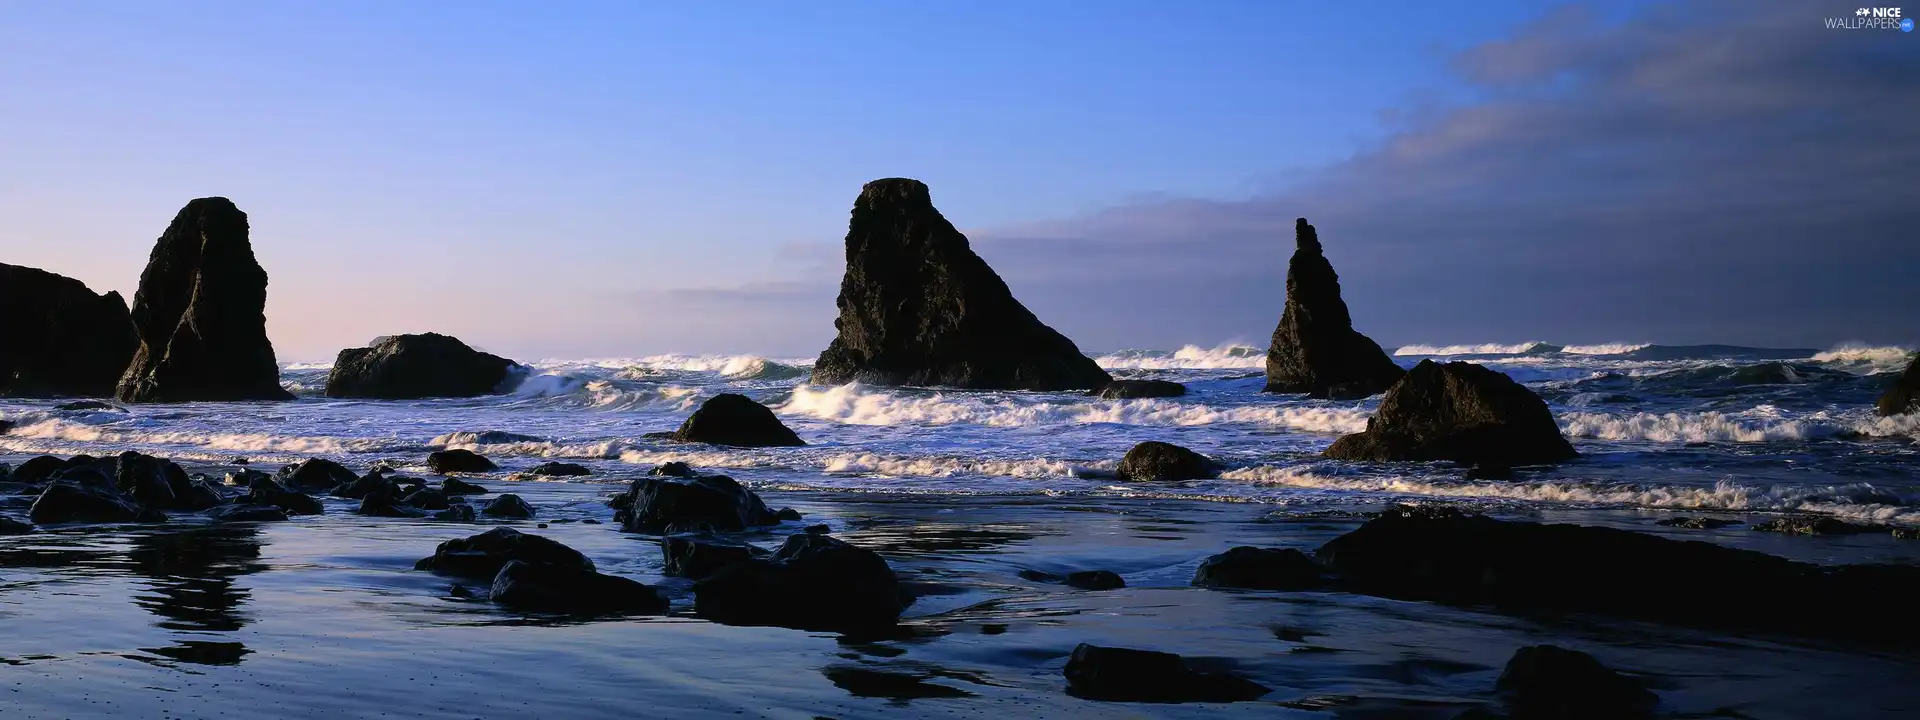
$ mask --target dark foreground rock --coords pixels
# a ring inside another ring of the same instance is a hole
[[[540,536],[522,533],[509,527],[496,527],[484,533],[443,542],[437,547],[433,556],[418,561],[414,568],[450,576],[490,580],[510,561],[517,560],[528,563],[554,565],[589,571],[595,570],[594,563],[583,554],[559,542]]]
[[[516,559],[506,563],[494,577],[489,596],[493,602],[522,611],[577,614],[636,614],[665,612],[669,603],[651,587],[630,579],[563,564],[532,563]]]
[[[1740,524],[1739,521],[1704,517],[1689,517],[1668,518],[1657,521],[1657,525],[1669,527],[1676,527],[1686,529],[1716,529]]]
[[[224,197],[195,199],[182,209],[154,247],[133,302],[131,316],[139,338],[137,350],[118,385],[117,399],[128,402],[291,400],[293,396],[279,385],[279,369],[265,330],[264,308],[269,277],[255,259],[250,243],[247,216]]]
[[[814,364],[811,383],[835,385],[856,381],[880,385],[949,386],[977,389],[1042,390],[1088,390],[1109,383],[1110,376],[1080,352],[1074,343],[1043,323],[1013,297],[1005,282],[971,249],[968,240],[933,207],[927,186],[914,179],[893,178],[868,182],[855,202],[845,243],[847,260],[838,300],[837,336]]]
[[[1087,393],[1102,399],[1124,399],[1176,397],[1185,395],[1188,389],[1180,383],[1162,380],[1115,380]]]
[[[535,509],[516,494],[503,494],[490,501],[480,509],[481,514],[493,517],[512,519],[529,519],[535,516]]]
[[[441,397],[472,397],[504,392],[509,379],[523,367],[511,360],[475,350],[456,338],[434,333],[382,337],[368,347],[340,350],[327,381],[325,395],[335,398],[406,399]]]
[[[299,492],[288,489],[272,479],[262,477],[253,479],[244,498],[245,503],[277,507],[291,515],[316,515],[324,513],[324,506],[320,500]]]
[[[1270,689],[1257,683],[1223,672],[1204,672],[1193,670],[1184,658],[1170,653],[1082,644],[1075,648],[1064,671],[1071,695],[1094,700],[1129,702],[1233,702],[1254,700],[1267,694]]]
[[[485,494],[489,492],[485,487],[456,478],[448,477],[441,482],[441,490],[448,496]]]
[[[549,462],[529,470],[530,474],[541,476],[558,477],[589,476],[593,474],[590,469],[578,464],[555,462]]]
[[[295,465],[288,465],[280,471],[281,482],[289,488],[303,492],[320,493],[330,493],[339,486],[352,483],[360,479],[357,474],[336,462],[322,458],[310,458]]]
[[[1327,458],[1381,461],[1451,461],[1463,464],[1522,465],[1562,462],[1578,455],[1562,435],[1547,405],[1534,393],[1501,373],[1466,362],[1435,363],[1425,359],[1389,390],[1364,432],[1339,438],[1325,453]]]
[[[749,544],[700,535],[676,535],[663,538],[661,544],[663,554],[665,574],[699,580],[709,576],[731,565],[748,561],[767,555],[765,551]]]
[[[1909,624],[1832,622],[1831,617],[1896,616],[1920,588],[1920,567],[1886,565],[1816,566],[1760,553],[1609,528],[1503,521],[1442,507],[1398,507],[1319,548],[1316,558],[1337,576],[1340,589],[1392,598],[1487,606],[1510,610],[1584,612],[1738,631],[1767,631],[1891,644],[1920,642],[1920,629]]]
[[[130,497],[107,485],[56,480],[46,486],[31,507],[29,517],[34,524],[48,524],[74,522],[100,523],[131,522],[142,518],[142,508]]]
[[[1325,256],[1315,228],[1302,218],[1296,220],[1296,250],[1290,261],[1286,283],[1286,300],[1283,314],[1273,334],[1266,361],[1266,392],[1307,394],[1316,398],[1355,399],[1383,392],[1401,378],[1404,372],[1376,342],[1354,330],[1348,308],[1342,298],[1337,275]]]
[[[1504,696],[1512,720],[1630,720],[1650,717],[1659,699],[1639,681],[1610,670],[1590,655],[1549,645],[1523,647],[1512,657],[1495,687]]]
[[[1206,559],[1196,571],[1191,584],[1202,587],[1286,591],[1315,589],[1323,585],[1323,567],[1300,550],[1263,548],[1240,546]]]
[[[442,475],[455,472],[476,473],[491,472],[498,469],[497,465],[486,457],[465,449],[451,449],[430,453],[427,460],[428,467],[434,472]]]
[[[96,294],[78,280],[27,267],[0,263],[0,343],[0,397],[103,397],[112,395],[135,350],[138,341],[125,300],[116,292]]]
[[[1138,443],[1124,456],[1117,469],[1119,479],[1131,481],[1167,481],[1215,478],[1219,472],[1218,466],[1208,458],[1185,448],[1167,443],[1154,441]]]
[[[695,585],[696,611],[706,619],[729,624],[766,625],[815,630],[837,630],[891,626],[911,600],[884,559],[877,554],[823,534],[795,534],[769,559],[756,559],[730,564]]]
[[[616,498],[615,507],[622,508],[620,516],[625,531],[661,535],[685,532],[737,532],[750,528],[777,525],[780,521],[759,496],[726,476],[707,476],[689,480],[652,477],[636,479],[622,498]]]
[[[704,402],[671,436],[672,440],[741,447],[767,447],[800,446],[806,445],[792,430],[783,425],[769,408],[742,395],[724,392]]]
[[[1878,414],[1887,416],[1910,413],[1920,409],[1920,356],[1917,356],[1909,365],[1905,371],[1894,380],[1877,400],[1876,407]]]

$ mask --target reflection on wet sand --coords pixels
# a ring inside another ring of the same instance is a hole
[[[251,619],[241,610],[250,598],[250,592],[236,583],[238,577],[264,570],[267,566],[259,561],[263,544],[256,529],[249,527],[213,527],[134,535],[128,554],[131,573],[147,579],[148,593],[137,594],[134,603],[162,618],[155,624],[164,629],[197,633],[233,632],[245,626]],[[213,665],[235,665],[250,651],[238,642],[189,639],[196,636],[181,636],[174,647],[144,650],[180,662]]]

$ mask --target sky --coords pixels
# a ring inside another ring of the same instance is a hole
[[[1709,343],[1825,347],[1848,341],[1909,345],[1920,341],[1920,32],[1827,30],[1824,19],[1853,13],[1835,2],[1370,3],[1360,6],[1258,1],[667,3],[84,2],[0,4],[0,262],[40,267],[131,297],[148,251],[177,209],[196,196],[225,195],[250,214],[255,252],[270,275],[268,328],[282,361],[317,361],[381,335],[437,330],[522,360],[722,352],[808,357],[830,341],[847,213],[864,181],[916,177],[1028,306],[1088,351],[1265,341],[1280,313],[1294,216],[1316,223],[1360,328],[1386,345],[1523,341]]]

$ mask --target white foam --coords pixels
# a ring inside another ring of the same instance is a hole
[[[1229,343],[1206,349],[1196,345],[1186,345],[1171,354],[1159,351],[1125,350],[1095,358],[1096,364],[1106,369],[1144,369],[1155,370],[1178,369],[1256,369],[1264,367],[1266,350],[1243,344]]]
[[[1595,412],[1573,412],[1560,414],[1557,419],[1567,436],[1619,441],[1645,441],[1675,443],[1752,443],[1811,440],[1854,434],[1882,437],[1920,437],[1920,418],[1911,415],[1882,418],[1821,412],[1795,417],[1767,404],[1737,413],[1705,412],[1636,413],[1630,415]]]
[[[615,362],[621,363],[619,377],[627,379],[655,379],[666,373],[710,373],[734,379],[775,379],[783,377],[794,377],[804,373],[813,361],[808,359],[773,360],[755,355],[694,355],[668,354],[622,361],[599,361],[603,368]]]
[[[1913,351],[1904,347],[1879,347],[1856,344],[1844,344],[1827,351],[1815,354],[1812,359],[1816,362],[1851,364],[1872,366],[1875,371],[1904,369],[1913,358]]]
[[[416,449],[421,445],[388,438],[347,438],[316,436],[289,436],[260,433],[212,433],[181,431],[145,431],[114,426],[98,426],[49,418],[16,427],[0,438],[0,448],[23,452],[47,452],[64,449],[58,443],[83,443],[119,446],[181,446],[229,452],[309,454],[334,454],[358,452],[379,452]]]
[[[1407,345],[1394,350],[1394,356],[1436,356],[1469,355],[1520,354],[1531,351],[1544,344],[1538,340],[1515,344],[1498,344],[1494,343],[1473,345],[1450,345],[1444,346],[1422,345]]]
[[[1077,464],[1040,458],[1020,460],[989,460],[955,457],[888,457],[871,454],[838,454],[822,460],[823,469],[829,473],[852,473],[904,477],[950,477],[960,475],[979,475],[1030,479],[1112,477],[1115,464],[1111,461]]]
[[[1578,504],[1622,505],[1655,508],[1777,512],[1808,511],[1877,522],[1920,522],[1920,497],[1904,497],[1869,484],[1748,486],[1729,480],[1718,481],[1713,487],[1670,486],[1571,482],[1559,479],[1551,483],[1515,482],[1439,482],[1403,477],[1320,476],[1307,467],[1258,466],[1227,471],[1221,478],[1291,487],[1398,495],[1472,499],[1489,499]]]
[[[1563,346],[1560,352],[1568,354],[1587,355],[1612,355],[1628,353],[1648,347],[1647,343],[1604,343],[1588,345],[1571,345]]]
[[[671,409],[680,410],[689,409],[700,392],[697,388],[669,385],[636,388],[624,387],[609,380],[591,380],[565,374],[543,373],[528,376],[513,392],[521,401],[542,405],[556,405],[602,410],[627,410],[641,408]]]
[[[1258,405],[1224,408],[1159,399],[1073,402],[1038,402],[983,395],[949,395],[943,393],[908,397],[855,384],[827,388],[798,386],[787,402],[775,408],[777,413],[858,425],[933,425],[968,424],[998,427],[1024,427],[1038,425],[1104,423],[1156,426],[1187,426],[1232,423],[1256,424],[1315,432],[1348,433],[1364,430],[1368,412],[1355,407]]]

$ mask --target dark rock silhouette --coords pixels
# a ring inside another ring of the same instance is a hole
[[[593,474],[590,469],[578,464],[557,462],[548,462],[536,467],[529,471],[530,474],[541,476],[557,477],[588,476]]]
[[[1458,463],[1506,466],[1562,462],[1578,455],[1562,435],[1547,405],[1534,393],[1501,373],[1467,362],[1436,363],[1424,359],[1388,392],[1365,432],[1341,437],[1324,453],[1327,458],[1382,461],[1453,461]]]
[[[433,556],[418,561],[414,568],[444,575],[480,579],[491,579],[510,561],[517,560],[530,563],[556,565],[588,571],[596,570],[593,562],[580,552],[558,542],[541,536],[522,533],[509,527],[496,527],[486,532],[443,542],[437,547]]]
[[[443,475],[455,472],[480,473],[491,472],[498,469],[497,465],[486,457],[465,449],[451,449],[429,453],[427,464],[432,471]]]
[[[647,474],[655,476],[661,476],[689,478],[698,476],[688,463],[677,461],[670,461],[654,468]]]
[[[709,576],[730,565],[751,560],[766,555],[765,551],[745,543],[697,535],[675,535],[662,538],[661,542],[665,574],[698,580]]]
[[[1341,296],[1338,276],[1323,254],[1315,229],[1302,217],[1296,221],[1296,250],[1290,261],[1286,284],[1286,301],[1282,317],[1273,334],[1266,362],[1267,392],[1306,393],[1316,398],[1357,399],[1384,391],[1405,373],[1377,343],[1353,329],[1349,310]]]
[[[487,516],[512,519],[528,519],[534,517],[535,509],[516,494],[502,494],[486,504],[479,512]]]
[[[1323,568],[1304,552],[1293,549],[1275,549],[1240,546],[1206,559],[1196,571],[1191,584],[1202,587],[1287,591],[1311,589],[1322,585]]]
[[[627,492],[612,504],[622,512],[623,530],[648,534],[666,534],[698,531],[737,532],[750,528],[777,525],[780,521],[759,496],[726,476],[707,476],[687,480],[658,477],[645,477],[634,481]]]
[[[806,445],[792,430],[783,425],[769,408],[742,395],[730,393],[723,393],[707,400],[671,435],[671,439],[683,442],[696,442],[739,447],[767,447],[800,446]]]
[[[264,522],[289,520],[285,510],[275,506],[247,504],[231,504],[211,508],[204,513],[206,517],[217,522]]]
[[[293,396],[281,387],[274,352],[266,334],[264,313],[268,276],[255,259],[249,240],[247,216],[224,197],[195,199],[182,209],[155,245],[135,296],[130,316],[140,338],[137,352],[119,383],[117,398],[127,402],[290,400]]]
[[[1068,339],[1043,323],[1013,297],[1007,285],[971,248],[968,240],[933,207],[927,186],[917,180],[894,178],[866,183],[853,208],[846,243],[847,264],[837,302],[837,336],[814,364],[811,383],[838,384],[856,381],[881,385],[948,386],[976,389],[1048,390],[1093,389],[1112,379]]]
[[[336,398],[407,399],[438,397],[472,397],[503,392],[505,382],[523,367],[511,360],[475,350],[456,338],[434,333],[382,337],[368,347],[341,350],[328,377],[325,395]]]
[[[1211,478],[1218,475],[1218,466],[1208,458],[1185,448],[1167,443],[1147,440],[1136,445],[1124,456],[1117,469],[1119,479],[1133,481],[1167,481]]]
[[[770,559],[756,559],[729,564],[695,585],[696,612],[707,619],[728,624],[767,625],[805,629],[832,630],[891,626],[911,600],[884,559],[876,553],[822,534],[793,534]]]
[[[116,292],[96,295],[80,281],[32,268],[0,263],[0,353],[0,397],[111,397],[139,342],[125,300]]]
[[[1642,682],[1609,669],[1588,654],[1549,645],[1522,647],[1510,660],[1496,683],[1496,689],[1504,696],[1511,716],[1517,720],[1532,718],[1550,718],[1570,720],[1627,720],[1650,717],[1659,700]]]
[[[1169,653],[1125,648],[1102,647],[1082,643],[1074,649],[1064,671],[1072,695],[1095,700],[1133,702],[1230,702],[1254,700],[1270,692],[1269,688],[1227,673],[1195,671],[1183,657]]]
[[[485,494],[489,492],[485,487],[456,478],[450,477],[443,480],[441,484],[441,490],[448,496]]]
[[[494,577],[488,597],[494,602],[521,611],[577,614],[660,613],[668,609],[668,601],[649,586],[630,579],[571,566],[531,562],[515,559],[507,562]]]
[[[1909,413],[1920,409],[1920,357],[1916,357],[1878,399],[1876,406],[1879,415],[1888,416]]]
[[[244,497],[245,503],[277,507],[292,515],[316,515],[324,513],[324,506],[319,500],[300,492],[294,491],[269,478],[253,478],[248,487],[248,494]]]
[[[1037,582],[1054,583],[1085,590],[1109,590],[1127,587],[1124,579],[1116,573],[1106,570],[1075,571],[1064,575],[1035,570],[1022,570],[1017,574],[1021,578]]]
[[[342,485],[353,483],[361,478],[357,475],[338,463],[322,458],[310,458],[297,464],[283,467],[280,472],[280,479],[287,487],[298,491],[330,493]]]
[[[1179,383],[1163,380],[1114,380],[1088,393],[1088,395],[1106,399],[1160,398],[1184,396],[1187,391],[1186,387]]]
[[[409,492],[401,499],[401,503],[421,510],[436,511],[448,509],[450,503],[447,495],[439,489],[422,487]]]

